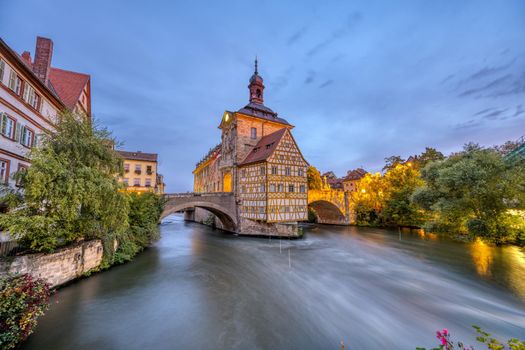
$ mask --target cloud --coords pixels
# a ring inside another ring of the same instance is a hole
[[[314,71],[309,71],[307,76],[304,82],[304,84],[309,85],[307,84],[311,84],[314,81],[316,74]]]
[[[308,28],[309,27],[305,26],[301,28],[287,39],[287,45],[290,46],[292,45],[299,40],[304,36],[308,29]]]
[[[331,34],[328,38],[314,46],[309,50],[307,52],[307,56],[313,56],[346,35],[357,23],[361,21],[362,15],[358,12],[354,12],[347,17],[347,19],[341,28],[338,29],[331,33]]]
[[[334,81],[330,79],[330,80],[325,81],[325,82],[320,85],[319,84],[319,88],[324,88],[334,83]]]
[[[476,95],[475,97],[487,97],[493,95],[494,89],[502,88],[509,83],[512,79],[512,74],[507,74],[496,79],[480,87],[468,89],[460,93],[457,97],[465,97],[469,96]],[[484,96],[483,93],[487,93]]]
[[[512,61],[506,64],[498,66],[492,67],[485,67],[482,69],[471,75],[468,79],[473,80],[479,79],[499,73],[503,72],[509,68],[513,65],[517,58],[516,56]]]

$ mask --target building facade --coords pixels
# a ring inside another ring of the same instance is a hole
[[[123,158],[124,174],[120,181],[126,185],[128,191],[137,192],[144,192],[151,191],[160,194],[164,194],[164,187],[163,176],[158,173],[158,155],[154,153],[134,152],[130,152],[120,150],[116,152]]]
[[[26,51],[20,55],[10,48],[4,41],[0,38],[0,181],[15,187],[16,183],[11,174],[30,165],[28,154],[31,148],[37,146],[41,135],[52,132],[59,112],[66,109],[80,113],[87,118],[91,118],[90,75],[59,69],[52,67],[53,42],[48,38],[37,37],[34,60],[31,59],[30,53]]]
[[[346,177],[344,178],[342,182],[343,186],[343,190],[346,192],[357,192],[359,189],[359,184],[361,180],[367,173],[367,171],[361,168],[360,168],[353,170],[349,170]]]
[[[262,77],[258,73],[256,60],[255,71],[249,82],[249,104],[238,110],[224,112],[219,128],[222,132],[221,143],[212,149],[196,166],[194,172],[194,192],[232,192],[238,202],[237,211],[240,232],[250,234],[280,234],[293,235],[297,228],[297,222],[307,220],[307,184],[306,171],[308,164],[304,158],[291,132],[294,127],[264,104],[264,86]]]

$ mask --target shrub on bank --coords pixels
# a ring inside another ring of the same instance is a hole
[[[38,317],[43,315],[48,306],[50,293],[49,287],[44,281],[34,278],[26,274],[25,275],[9,276],[0,278],[0,349],[14,349],[19,343],[27,338],[33,331],[36,326]]]
[[[514,338],[509,339],[505,344],[493,337],[488,333],[484,331],[479,327],[474,325],[473,327],[476,331],[477,335],[476,340],[480,343],[485,344],[487,349],[492,350],[503,350],[507,349],[512,350],[525,350],[525,342]],[[439,343],[438,347],[433,348],[430,350],[474,350],[474,347],[470,345],[466,346],[462,341],[452,341],[450,332],[446,329],[436,331],[436,338],[438,339]],[[426,350],[426,348],[417,347],[416,350]]]
[[[151,192],[144,193],[129,193],[129,212],[128,216],[129,228],[118,240],[119,245],[114,257],[114,263],[122,263],[130,260],[138,253],[159,237],[159,231],[157,226],[163,209],[164,201],[162,197]]]

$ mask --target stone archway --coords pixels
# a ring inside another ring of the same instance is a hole
[[[344,225],[348,224],[345,216],[338,206],[328,201],[324,200],[320,200],[309,203],[309,208],[316,214],[317,222],[323,224],[335,224]]]
[[[167,203],[163,212],[161,215],[161,220],[171,214],[178,212],[185,211],[183,212],[193,211],[197,208],[201,208],[206,210],[212,213],[218,218],[222,225],[222,229],[226,231],[232,232],[236,232],[237,226],[237,222],[234,213],[229,213],[227,209],[217,204],[210,202],[205,202],[191,201],[193,202],[173,203]]]

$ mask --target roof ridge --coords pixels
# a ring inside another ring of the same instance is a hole
[[[54,67],[50,67],[51,69],[74,74],[79,75],[80,75],[91,78],[90,74],[83,73],[70,70]]]

